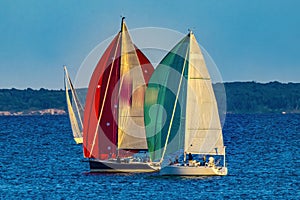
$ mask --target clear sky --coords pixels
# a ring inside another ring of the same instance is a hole
[[[182,1],[176,0],[164,1],[149,1],[133,0],[129,1],[69,0],[0,0],[0,88],[32,88],[37,89],[41,88],[58,89],[63,88],[63,64],[69,65],[69,73],[74,77],[77,70],[90,51],[103,40],[118,32],[120,28],[120,15],[126,16],[128,28],[150,27],[164,27],[187,33],[187,28],[193,28],[194,32],[202,46],[207,50],[218,66],[224,81],[228,82],[235,81],[248,81],[267,82],[276,80],[282,82],[300,82],[300,0],[196,0]]]

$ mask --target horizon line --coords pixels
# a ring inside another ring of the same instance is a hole
[[[253,81],[255,80],[250,81],[246,81],[236,80],[238,81],[233,81],[221,82],[221,84],[239,83],[249,83],[266,84],[274,83],[287,84],[300,84],[300,82],[293,82],[291,81],[287,82],[283,82],[275,80],[267,82]],[[13,87],[7,88],[9,87],[3,87],[5,88],[0,88],[0,90],[10,90],[14,89],[19,90],[29,90],[27,89],[34,90],[43,90],[41,89],[49,90],[53,90],[57,91],[66,89],[64,87],[60,88],[48,88],[42,87],[38,88],[32,87],[27,87],[21,88]],[[215,82],[217,83],[212,83],[213,85],[216,84],[220,84],[220,82]],[[78,89],[83,89],[81,88],[75,88]]]

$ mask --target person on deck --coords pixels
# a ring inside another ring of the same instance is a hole
[[[206,160],[206,156],[204,155],[202,159],[202,166],[205,166]]]
[[[178,156],[176,156],[175,159],[174,164],[178,164],[179,163]]]
[[[215,166],[214,159],[213,157],[209,157],[208,167],[209,166],[210,167],[214,167]]]
[[[188,156],[189,166],[192,166],[193,157],[191,153],[189,153]]]

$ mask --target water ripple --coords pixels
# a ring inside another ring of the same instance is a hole
[[[0,164],[0,199],[7,199],[83,199],[93,198],[100,199],[213,199],[300,199],[299,176],[300,115],[294,114],[287,115],[268,114],[264,115],[228,115],[224,128],[224,142],[226,146],[229,175],[224,177],[161,177],[158,173],[146,174],[99,174],[89,173],[87,162],[81,162],[82,154],[81,146],[74,144],[68,119],[66,116],[39,116],[17,117],[0,117],[0,147],[1,151]]]

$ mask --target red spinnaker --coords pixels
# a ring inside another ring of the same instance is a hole
[[[118,140],[118,106],[119,98],[127,99],[129,105],[131,104],[131,100],[132,86],[130,82],[124,82],[120,91],[120,96],[118,96],[119,87],[122,45],[122,32],[119,32],[110,44],[97,64],[91,78],[88,88],[84,113],[83,134],[83,145],[84,157],[88,158],[107,159],[110,155],[113,157],[119,153],[119,155],[124,155],[125,151],[117,152]],[[140,50],[134,45],[137,57],[143,72],[145,84],[147,84],[154,69],[150,62]]]

